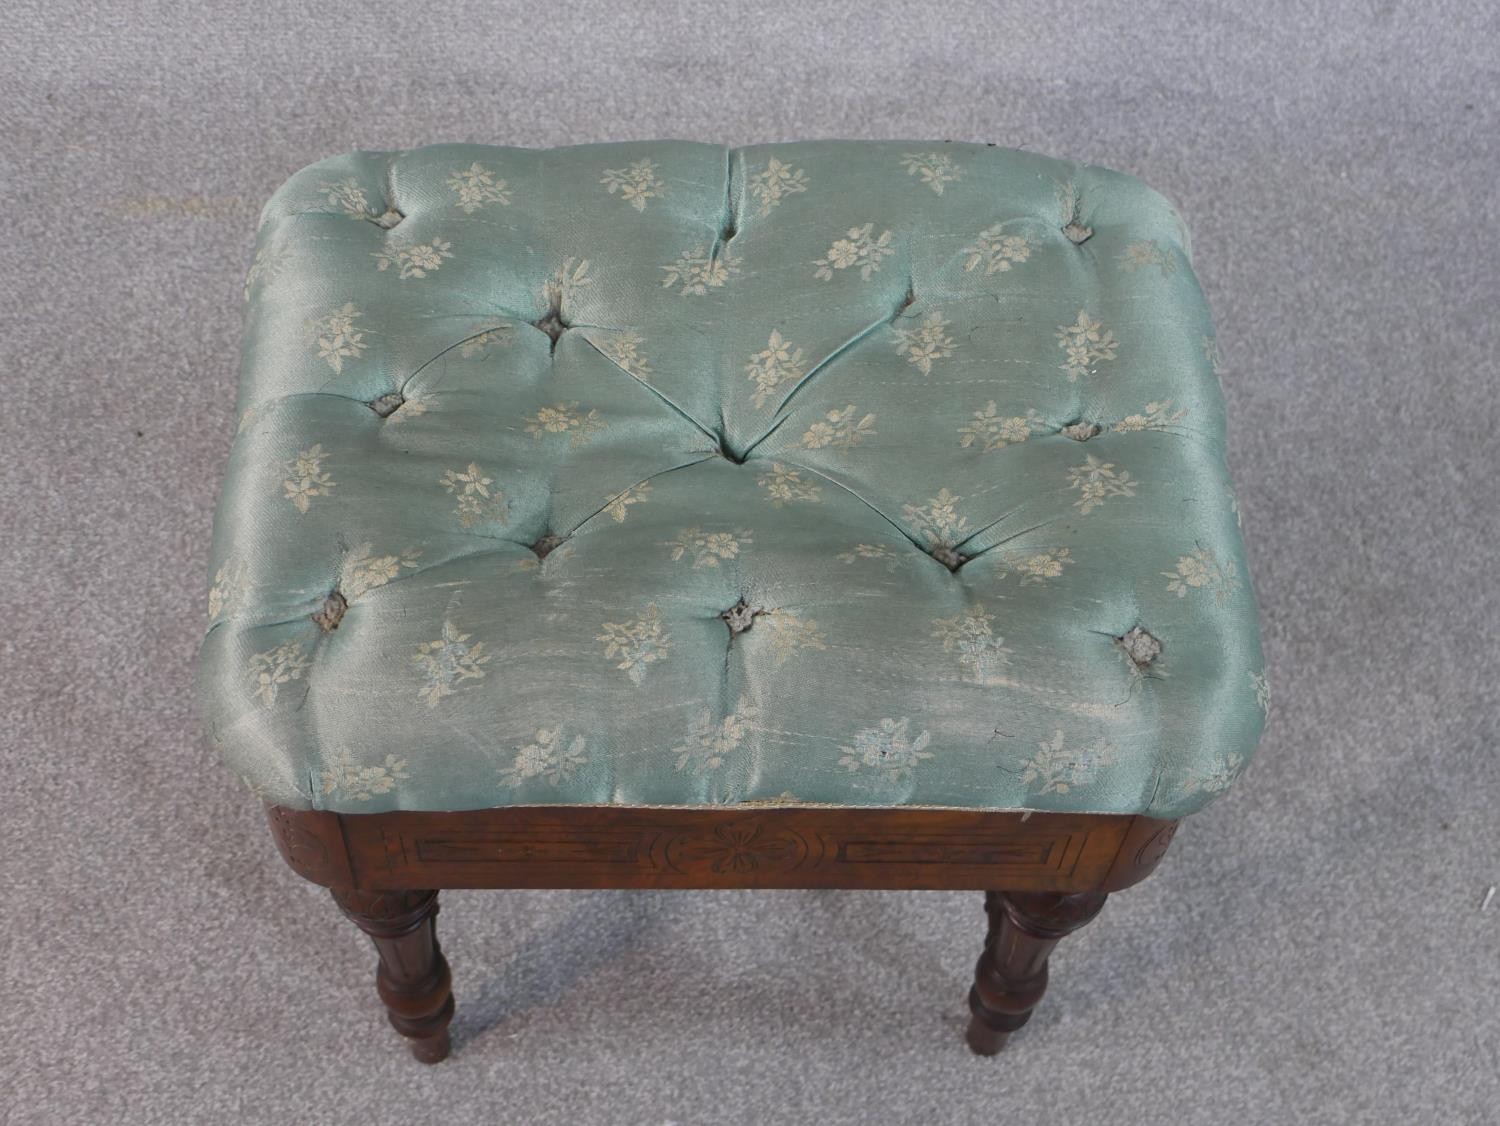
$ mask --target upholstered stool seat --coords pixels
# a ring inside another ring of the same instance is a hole
[[[201,687],[210,738],[257,793],[278,807],[352,814],[536,806],[675,807],[853,806],[1183,816],[1224,791],[1250,758],[1267,704],[1255,615],[1226,467],[1216,344],[1179,217],[1162,197],[1127,176],[976,144],[802,143],[732,150],[687,142],[540,150],[459,146],[341,156],[301,171],[266,206],[249,281],[239,426],[219,507]]]
[[[684,805],[754,801],[1186,813],[1221,791],[1249,757],[1264,701],[1253,611],[1225,467],[1212,331],[1175,212],[1154,192],[1123,176],[988,147],[820,143],[731,151],[693,143],[581,148],[557,152],[461,147],[343,157],[300,172],[267,207],[250,286],[241,425],[220,510],[205,680],[212,733],[238,769],[271,801],[340,810],[457,809],[528,803]]]

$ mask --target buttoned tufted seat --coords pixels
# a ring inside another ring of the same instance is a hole
[[[1256,618],[1227,470],[1217,348],[1180,219],[1164,198],[1125,175],[993,147],[945,143],[799,143],[737,149],[664,141],[551,150],[455,146],[335,157],[299,172],[266,205],[248,281],[239,424],[219,505],[200,686],[207,731],[228,762],[268,803],[348,813],[534,806],[850,805],[1185,815],[1221,793],[1249,761],[1267,704]]]

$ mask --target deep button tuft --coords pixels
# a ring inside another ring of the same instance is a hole
[[[1101,433],[1101,427],[1095,423],[1086,423],[1080,420],[1062,427],[1060,433],[1071,440],[1082,442],[1089,440]]]
[[[755,616],[762,611],[754,610],[742,597],[736,604],[719,615],[726,624],[732,637],[737,634],[747,631],[752,627]]]
[[[406,401],[405,397],[399,392],[392,392],[381,395],[367,404],[372,411],[382,418],[386,418],[395,413]]]
[[[1074,220],[1064,227],[1063,231],[1074,244],[1081,244],[1093,235],[1093,229]]]
[[[310,615],[311,620],[315,623],[325,632],[330,632],[338,628],[347,608],[347,600],[340,591],[334,590],[325,599],[319,610]]]
[[[951,572],[956,573],[967,561],[969,557],[964,555],[955,549],[947,546],[936,546],[929,551],[930,556],[941,563]]]
[[[544,560],[548,555],[565,541],[567,537],[552,533],[546,533],[530,546],[530,550],[536,555],[539,560]]]
[[[730,448],[728,444],[721,439],[721,441],[718,451],[719,455],[733,464],[740,465],[745,464],[747,457],[737,453]]]
[[[1136,625],[1124,635],[1116,639],[1130,661],[1138,669],[1144,669],[1158,657],[1162,650],[1160,641]]]
[[[551,341],[551,348],[555,350],[558,339],[571,326],[563,319],[560,308],[554,306],[542,317],[533,323],[533,326],[547,334]]]
[[[405,214],[391,205],[382,215],[369,217],[370,221],[376,225],[388,230],[396,226],[406,218]]]

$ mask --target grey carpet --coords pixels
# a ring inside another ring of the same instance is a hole
[[[1500,900],[1480,911],[1485,888],[1500,882],[1497,531],[1500,527],[1500,206],[1500,21],[1485,3],[1083,3],[599,5],[487,3],[315,5],[11,0],[0,47],[0,729],[0,1114],[7,1122],[962,1123],[1475,1123],[1500,1121]],[[290,171],[327,153],[459,139],[540,145],[660,135],[741,142],[820,136],[983,139],[1108,164],[1141,175],[1183,206],[1229,364],[1232,447],[1276,696],[1260,758],[1234,794],[1190,822],[1163,868],[1060,950],[1047,1002],[1005,1057],[979,1061],[962,1048],[963,997],[983,928],[975,894],[450,893],[441,922],[458,980],[457,1052],[444,1067],[420,1070],[381,1022],[364,940],[276,857],[256,806],[199,743],[190,702],[211,508],[231,429],[241,283],[258,205]]]

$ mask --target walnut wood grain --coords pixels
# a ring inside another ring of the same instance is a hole
[[[986,894],[991,925],[971,995],[970,1047],[990,1055],[1026,1020],[1046,986],[1046,957],[1060,938],[1095,914],[1107,894],[1146,877],[1165,855],[1178,825],[1142,816],[839,807],[697,808],[519,807],[472,811],[347,814],[268,808],[275,843],[290,866],[306,879],[330,887],[342,910],[373,939],[380,957],[376,984],[393,1026],[410,1039],[417,1059],[435,1063],[449,1052],[447,1027],[453,1011],[449,968],[435,936],[436,890],[440,888],[687,888],[1008,889]]]
[[[376,980],[377,990],[393,1027],[411,1042],[412,1055],[423,1063],[436,1063],[447,1057],[450,1049],[448,1026],[454,1011],[450,970],[435,935],[438,893],[432,890],[370,891],[347,888],[329,889],[341,910],[372,939],[379,957]]]
[[[1025,1024],[1045,992],[1048,980],[1048,957],[1059,941],[1095,918],[1108,898],[1104,892],[1090,891],[1071,894],[987,892],[985,902],[988,926],[984,950],[976,966],[975,983],[969,994],[971,1017],[966,1039],[975,1054],[992,1055],[1002,1050],[1011,1034]]]
[[[267,811],[274,841],[288,865],[307,880],[323,886],[353,886],[354,882],[339,815],[325,811],[291,809],[269,804]]]
[[[1116,890],[1144,878],[1164,854],[1173,823],[1129,815],[1031,814],[949,810],[786,807],[762,809],[618,808],[552,806],[453,812],[397,812],[355,815],[273,808],[270,815],[283,853],[296,871],[317,883],[374,889],[441,888],[851,888],[914,889]]]

